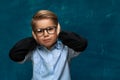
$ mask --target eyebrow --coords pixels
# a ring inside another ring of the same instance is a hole
[[[49,26],[45,28],[37,28],[40,29],[45,29],[53,27],[58,27],[55,25],[53,26]],[[36,30],[37,30],[37,29],[36,28]]]

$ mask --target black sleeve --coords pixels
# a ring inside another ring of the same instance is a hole
[[[31,51],[35,48],[37,44],[33,37],[27,37],[29,38],[25,38],[17,42],[13,47],[13,49],[12,47],[9,53],[9,57],[14,61],[19,62],[24,60],[26,55],[30,52],[28,51]]]
[[[88,44],[87,40],[84,38],[73,32],[71,32],[61,31],[59,35],[59,39],[61,40],[63,44],[67,45],[68,47],[73,49],[74,50],[78,52],[84,51],[86,48]]]

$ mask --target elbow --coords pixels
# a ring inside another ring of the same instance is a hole
[[[20,53],[14,53],[11,51],[10,50],[9,57],[12,61],[19,62],[23,61],[25,57],[20,55],[18,54]]]
[[[76,43],[77,47],[76,46],[74,50],[80,52],[81,52],[85,51],[88,45],[88,41],[85,39],[78,41],[77,45]]]
[[[82,44],[80,48],[80,50],[81,52],[86,50],[86,49],[88,45],[88,41],[85,39]]]

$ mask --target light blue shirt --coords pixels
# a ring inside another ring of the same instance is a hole
[[[64,45],[63,45],[61,41],[57,41],[57,43],[49,50],[42,46],[38,46],[32,53],[31,60],[32,58],[33,64],[33,75],[32,80],[71,80],[70,76],[69,67],[68,60],[69,60],[73,57],[79,54],[80,53],[76,52]]]

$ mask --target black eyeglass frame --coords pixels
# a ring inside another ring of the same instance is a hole
[[[33,31],[40,36],[43,36],[45,31],[49,34],[54,34],[56,32],[57,28],[57,26],[52,26],[48,27],[43,29],[44,28],[40,28]],[[50,33],[50,31],[51,31],[51,32]]]

